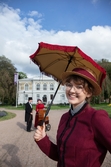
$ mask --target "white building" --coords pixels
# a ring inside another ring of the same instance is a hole
[[[55,93],[56,90],[58,86],[58,82],[57,82],[53,79],[49,77],[45,76],[43,76],[40,78],[41,77],[33,78],[19,79],[18,84],[18,105],[21,104],[23,104],[27,102],[28,101],[28,97],[32,97],[33,99],[33,104],[35,104],[37,103],[37,99],[40,99],[46,104],[50,103],[52,98]],[[65,95],[64,85],[63,87],[62,84],[59,88],[59,89],[54,99],[53,104],[58,104],[63,103],[61,104],[68,103],[67,99]]]

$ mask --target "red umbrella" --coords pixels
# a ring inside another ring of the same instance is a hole
[[[51,104],[49,108],[51,107],[52,103],[57,92],[61,83],[61,74],[65,71],[71,71],[76,67],[85,67],[91,69],[95,75],[97,79],[99,85],[102,86],[102,82],[106,75],[106,71],[90,57],[87,55],[81,50],[76,46],[66,46],[49,44],[41,42],[40,44],[39,42],[39,46],[35,53],[30,56],[30,58],[39,68],[42,73],[48,76],[52,76],[56,81],[59,81],[59,84],[57,89],[53,97]]]

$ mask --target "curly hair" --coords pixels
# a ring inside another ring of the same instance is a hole
[[[72,79],[74,83],[78,85],[83,85],[84,90],[83,91],[85,90],[86,92],[93,95],[94,89],[94,87],[85,79],[80,76],[76,75],[71,75],[67,77],[66,77],[63,82],[64,84],[71,81]],[[92,97],[93,96],[86,98],[86,101],[89,102],[90,102],[90,101]]]

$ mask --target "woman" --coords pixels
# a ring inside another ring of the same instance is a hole
[[[62,116],[58,127],[57,136],[57,145],[53,144],[49,139],[45,131],[45,124],[42,128],[38,126],[34,136],[35,141],[42,151],[49,157],[54,160],[58,162],[58,167],[100,167],[103,162],[106,155],[107,151],[111,152],[111,121],[106,111],[102,110],[97,110],[93,108],[88,104],[90,100],[93,95],[99,95],[101,92],[101,88],[96,79],[96,77],[89,69],[81,68],[76,68],[72,71],[64,72],[62,76],[63,82],[66,88],[66,95],[68,100],[71,105],[70,110]]]
[[[42,109],[44,109],[44,104],[43,104],[41,99],[38,99],[37,102],[36,109],[35,122],[34,127],[37,128],[39,116],[38,113],[39,115],[39,110]]]

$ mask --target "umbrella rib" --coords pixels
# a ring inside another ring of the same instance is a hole
[[[44,70],[47,69],[49,67],[55,64],[59,61],[63,60],[63,59],[58,59],[54,61],[47,65],[45,68],[41,69]],[[64,60],[65,60],[65,59]]]
[[[85,59],[83,58],[79,58],[79,60],[76,59],[76,62],[75,60],[72,62],[71,63],[74,67],[74,65],[79,66],[80,65],[81,67],[81,64],[84,68],[85,67],[84,63],[83,63],[80,61]]]
[[[47,65],[46,67],[41,70],[43,71],[49,67],[57,63],[58,61],[65,60],[69,61],[71,57],[73,57],[73,56],[71,56],[68,52],[64,52],[65,54],[62,54],[62,53],[44,53],[44,54],[40,54],[38,55],[39,56],[43,55],[44,56],[44,55],[53,55],[53,54],[58,54],[61,58],[58,59],[56,60]],[[67,53],[67,54],[66,53]],[[67,57],[66,57],[67,56]]]
[[[43,67],[42,71],[53,65],[62,60],[63,61],[68,60],[65,58],[60,58],[62,59],[58,59],[54,61],[49,64],[44,68]]]
[[[65,60],[69,61],[71,57],[73,57],[73,61],[69,62],[74,66],[78,66],[78,63],[81,67],[81,65],[84,66],[84,64],[80,61],[84,59],[85,58],[80,57],[76,58],[78,57],[75,58],[74,56],[75,52],[74,51],[73,55],[71,55],[67,52],[63,52],[66,54],[58,53],[54,52],[56,53],[51,53],[39,54],[38,56],[50,54],[50,55],[57,54],[62,58],[60,58],[52,62],[42,69],[41,70],[41,65],[40,67],[41,71],[43,71],[50,67],[51,66],[52,66],[58,62],[62,60],[63,61],[67,61]]]

